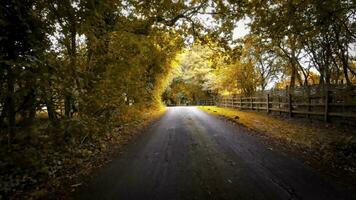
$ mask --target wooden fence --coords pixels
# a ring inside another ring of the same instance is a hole
[[[204,100],[197,100],[195,104],[196,105],[207,106],[211,106],[216,105],[216,103],[215,99],[206,99]]]
[[[301,90],[297,91],[285,91],[276,93],[272,91],[268,91],[267,93],[259,93],[258,96],[248,97],[241,97],[236,95],[230,96],[223,96],[213,100],[206,100],[209,105],[216,104],[214,105],[225,107],[237,108],[241,110],[249,110],[264,111],[268,113],[274,112],[287,114],[291,117],[296,116],[309,118],[314,117],[322,119],[327,122],[332,118],[341,118],[347,120],[351,119],[352,123],[356,122],[356,87],[344,89],[336,88],[337,87],[320,90],[310,90],[301,92]],[[205,104],[197,104],[201,106]]]

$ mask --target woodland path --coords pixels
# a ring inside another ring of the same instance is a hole
[[[75,199],[220,199],[343,199],[353,199],[342,191],[342,186],[332,182],[302,162],[274,149],[251,134],[246,129],[215,116],[210,115],[194,107],[170,107],[165,115],[154,123],[117,158],[97,172],[88,184],[83,187],[76,195]]]

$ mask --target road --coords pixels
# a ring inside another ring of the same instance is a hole
[[[177,199],[284,199],[352,199],[340,186],[321,175],[315,170],[290,156],[273,149],[267,144],[247,132],[248,130],[206,113],[195,107],[171,107],[163,117],[154,123],[136,140],[126,148],[125,152],[120,155],[109,164],[98,171],[87,185],[80,189],[75,198],[80,199],[164,199],[170,200]]]

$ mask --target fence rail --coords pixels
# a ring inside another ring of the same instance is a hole
[[[314,115],[323,117],[324,121],[328,122],[330,117],[356,118],[356,91],[342,92],[335,92],[327,90],[321,95],[307,95],[301,96],[290,93],[284,96],[267,94],[263,96],[253,97],[236,97],[238,96],[221,97],[217,99],[216,104],[218,106],[236,108],[243,110],[253,110],[271,112],[288,113],[292,118],[294,114],[303,115],[308,118]]]
[[[356,87],[351,88],[335,90],[335,88],[327,89],[317,92],[311,92],[307,91],[299,92],[287,91],[276,93],[259,93],[258,96],[249,97],[227,96],[220,97],[214,100],[202,100],[198,105],[214,105],[225,107],[237,108],[241,110],[249,110],[264,111],[268,113],[275,112],[280,114],[284,113],[289,115],[291,117],[296,116],[309,118],[314,117],[320,118],[329,123],[330,118],[339,118],[350,119],[354,122],[356,122]]]
[[[215,99],[207,99],[203,100],[198,100],[196,101],[196,105],[207,106],[217,105],[216,104]]]

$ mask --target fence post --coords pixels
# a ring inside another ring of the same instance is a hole
[[[306,86],[307,94],[307,113],[306,117],[309,119],[310,118],[311,106],[311,96],[310,98],[311,93],[309,85]]]
[[[250,97],[250,105],[252,111],[253,109],[253,99],[254,98]]]
[[[270,97],[268,93],[267,95],[267,113],[270,113],[270,109],[269,107],[270,101]]]
[[[289,116],[292,117],[293,117],[292,108],[292,95],[290,92],[288,96],[289,111]]]
[[[278,96],[278,105],[279,115],[281,115],[282,114],[281,109],[281,98],[282,97]]]
[[[308,96],[308,111],[307,118],[310,118],[311,106],[311,98],[309,93]]]
[[[330,99],[329,91],[330,90],[326,89],[325,94],[325,108],[324,117],[324,121],[327,122],[329,121],[328,112],[329,114],[329,97]]]

